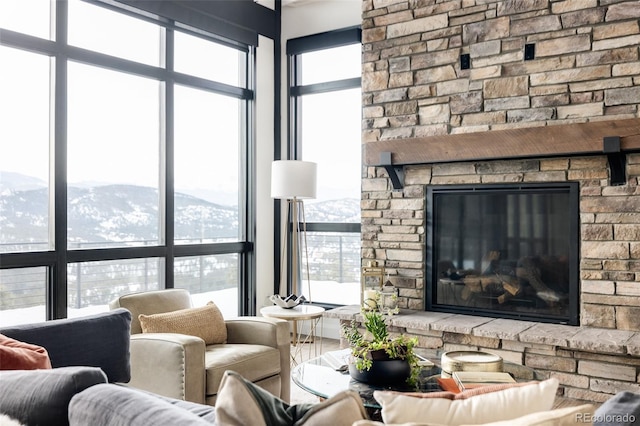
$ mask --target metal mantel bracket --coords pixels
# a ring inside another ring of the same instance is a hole
[[[621,185],[625,185],[627,181],[626,176],[626,154],[621,151],[621,144],[619,136],[607,136],[603,138],[603,152],[607,154],[610,172],[610,185],[618,186]]]
[[[394,166],[392,163],[392,152],[380,152],[380,166],[384,167],[388,174],[392,184],[394,190],[399,190],[403,189],[404,185],[404,168],[401,166]]]

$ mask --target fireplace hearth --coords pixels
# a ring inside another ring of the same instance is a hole
[[[578,325],[579,289],[578,283],[579,235],[579,184],[572,182],[560,183],[464,185],[429,186],[426,195],[427,248],[425,261],[427,289],[425,296],[425,310]]]

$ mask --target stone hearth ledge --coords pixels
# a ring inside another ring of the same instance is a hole
[[[640,332],[601,328],[573,326],[507,319],[503,319],[448,313],[402,310],[400,314],[392,316],[390,326],[404,328],[407,334],[432,336],[436,332],[446,332],[532,344],[549,345],[568,350],[576,350],[601,354],[640,356]],[[361,319],[359,305],[350,305],[325,311],[324,317],[347,321]]]

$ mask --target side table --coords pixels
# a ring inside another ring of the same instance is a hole
[[[317,330],[319,323],[322,327],[322,320],[325,309],[318,306],[302,304],[289,309],[282,308],[278,306],[268,306],[260,309],[260,314],[265,317],[286,320],[292,323],[292,345],[295,349],[291,355],[292,364],[295,365],[302,361],[302,345],[309,344],[308,358],[311,358],[311,350],[313,345],[313,356],[319,356],[322,352],[322,341],[320,338],[320,347],[318,348]],[[302,334],[301,327],[297,326],[299,321],[309,321],[309,333],[305,335]]]

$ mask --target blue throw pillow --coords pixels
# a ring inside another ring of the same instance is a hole
[[[107,376],[109,382],[128,382],[130,378],[130,332],[131,314],[126,308],[77,318],[70,318],[1,328],[0,333],[17,340],[44,347],[48,352],[53,368],[73,366],[89,366],[101,368]]]
[[[0,371],[0,413],[4,413],[26,425],[51,426],[68,426],[68,408],[71,398],[76,394],[96,384],[106,383],[107,379],[105,374],[100,368],[92,367],[64,367],[55,369],[43,370],[24,370]]]

